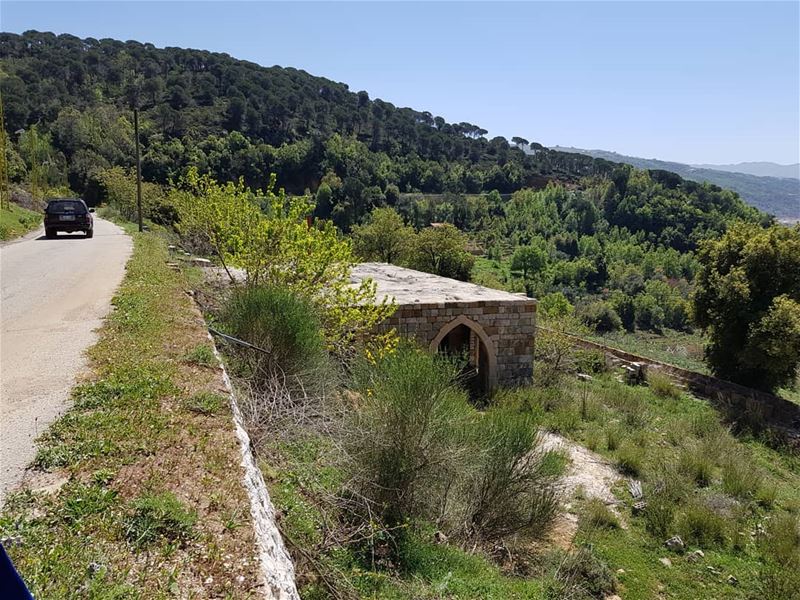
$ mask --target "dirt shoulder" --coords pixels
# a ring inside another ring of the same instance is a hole
[[[224,384],[201,318],[187,293],[186,275],[170,265],[166,243],[155,234],[134,235],[134,252],[97,344],[88,352],[94,376],[73,390],[74,406],[43,435],[25,490],[8,498],[0,518],[0,535],[23,578],[38,598],[102,597],[216,597],[245,598],[260,595],[256,553],[248,498],[242,484],[241,460]]]

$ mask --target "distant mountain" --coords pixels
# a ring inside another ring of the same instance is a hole
[[[696,168],[748,174],[761,177],[771,177],[800,179],[800,163],[784,165],[771,162],[741,162],[743,163],[718,165],[710,164],[696,164],[691,166]]]
[[[715,168],[699,167],[681,163],[629,156],[605,150],[592,150],[555,146],[552,150],[582,154],[611,161],[627,163],[642,169],[657,169],[675,172],[685,178],[700,182],[706,181],[736,191],[747,202],[763,211],[773,215],[782,221],[796,222],[800,221],[800,180],[787,177],[761,176]],[[741,163],[746,164],[773,164],[771,163]]]

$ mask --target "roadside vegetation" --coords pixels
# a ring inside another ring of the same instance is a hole
[[[39,226],[42,220],[42,214],[24,208],[14,203],[9,203],[8,208],[4,207],[0,208],[0,240],[7,240],[19,237]]]
[[[44,598],[110,598],[219,597],[246,598],[256,595],[257,581],[249,503],[241,483],[240,458],[226,396],[220,394],[221,378],[199,317],[186,293],[187,276],[170,268],[166,241],[156,233],[134,234],[135,247],[124,281],[113,300],[114,308],[90,353],[93,374],[73,391],[74,406],[43,435],[27,489],[9,497],[0,516],[0,537],[34,596]]]

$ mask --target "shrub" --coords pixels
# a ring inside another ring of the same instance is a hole
[[[708,486],[713,478],[714,468],[714,464],[711,458],[703,452],[701,447],[695,446],[682,449],[679,458],[679,467],[682,472],[692,479],[696,485],[703,487]]]
[[[146,494],[133,502],[132,511],[127,520],[125,533],[128,540],[135,546],[142,546],[150,544],[160,539],[175,542],[186,542],[193,534],[193,530],[196,519],[196,514],[185,507],[171,491],[158,494]]]
[[[753,498],[761,486],[762,476],[760,472],[747,457],[740,452],[735,452],[727,455],[722,465],[722,485],[724,492],[738,498]]]
[[[430,517],[439,509],[445,492],[453,483],[455,469],[462,467],[467,450],[461,436],[471,409],[466,394],[457,385],[458,369],[453,363],[410,346],[401,346],[397,351],[378,360],[374,365],[364,364],[356,371],[356,389],[361,396],[360,405],[353,415],[352,426],[345,440],[349,458],[348,468],[358,491],[376,507],[383,523],[390,527],[396,527],[412,517]]]
[[[471,532],[484,539],[496,539],[523,530],[541,533],[545,532],[556,514],[557,500],[547,455],[537,450],[538,436],[535,422],[527,415],[522,415],[501,407],[489,410],[474,429],[476,448],[480,451],[469,494],[468,520]]]
[[[773,516],[767,528],[766,534],[761,542],[762,552],[776,562],[788,568],[793,566],[800,570],[800,520],[795,516],[785,512],[781,512]]]
[[[589,547],[581,547],[570,553],[556,555],[558,562],[553,577],[545,584],[545,597],[549,600],[560,600],[568,598],[604,598],[614,593],[617,588],[616,579],[606,563],[596,556]]]
[[[675,505],[673,501],[664,495],[655,495],[648,500],[644,513],[645,528],[650,534],[659,538],[663,538],[671,534],[674,521]]]
[[[618,467],[623,474],[634,477],[638,477],[642,474],[644,469],[645,451],[642,447],[626,442],[617,450],[617,463]]]
[[[574,359],[576,369],[583,373],[590,373],[597,374],[606,372],[608,368],[605,355],[602,351],[594,350],[577,350]]]
[[[597,301],[583,307],[580,311],[579,315],[583,323],[601,333],[617,331],[622,327],[622,322],[620,317],[611,305],[605,302]]]
[[[676,399],[680,397],[680,391],[668,376],[656,370],[650,369],[647,373],[646,379],[650,388],[655,395],[661,398],[667,398]]]
[[[685,542],[693,543],[705,547],[716,547],[725,545],[729,525],[725,518],[710,508],[700,503],[693,503],[688,505],[678,519],[678,531]]]
[[[580,526],[584,528],[618,529],[620,526],[619,520],[615,514],[608,507],[604,502],[594,497],[584,505],[582,513]]]
[[[617,450],[622,442],[623,434],[620,428],[612,425],[607,428],[605,432],[606,436],[606,449],[613,452]]]
[[[228,333],[260,349],[232,347],[246,364],[256,386],[265,385],[277,374],[286,381],[290,388],[302,386],[307,392],[311,387],[315,390],[323,386],[331,371],[320,327],[320,321],[311,302],[286,289],[277,287],[248,287],[235,290],[221,314]]]

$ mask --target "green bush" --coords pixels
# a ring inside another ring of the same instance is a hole
[[[583,323],[598,332],[603,333],[617,331],[622,328],[622,320],[612,306],[605,302],[601,301],[597,301],[582,307],[579,312],[579,316]]]
[[[351,427],[344,441],[350,458],[348,469],[357,491],[372,503],[386,527],[397,527],[408,519],[432,517],[441,507],[442,496],[454,481],[456,471],[463,468],[468,450],[462,436],[471,411],[466,393],[457,386],[458,369],[452,362],[404,344],[394,352],[378,360],[376,364],[363,364],[355,372],[356,391],[361,395],[360,406],[353,412]]]
[[[682,538],[686,542],[704,547],[720,547],[725,545],[729,528],[729,523],[725,518],[710,508],[698,502],[689,504],[678,518],[677,528]]]
[[[261,350],[235,346],[231,347],[247,366],[251,377],[256,386],[265,385],[277,376],[291,389],[302,386],[305,392],[315,391],[325,384],[331,373],[329,361],[322,335],[320,320],[310,301],[286,289],[275,287],[246,287],[235,290],[222,312],[222,320],[228,333],[251,344]]]
[[[574,361],[576,369],[583,373],[588,373],[597,374],[606,372],[608,368],[605,355],[602,351],[596,350],[590,350],[579,350],[575,352]]]
[[[501,407],[496,407],[488,411],[473,430],[478,458],[470,486],[468,505],[470,532],[485,540],[497,539],[524,530],[542,533],[546,531],[556,514],[558,504],[546,455],[537,451],[538,437],[535,421],[529,416]]]
[[[766,534],[761,542],[762,551],[765,555],[779,564],[784,565],[788,568],[793,567],[800,570],[800,520],[797,516],[784,512],[779,512],[773,516],[767,528]]]
[[[185,507],[173,493],[168,492],[157,494],[147,494],[134,501],[132,505],[132,510],[127,519],[125,531],[127,539],[135,546],[144,546],[160,540],[183,543],[192,537],[197,515]]]

